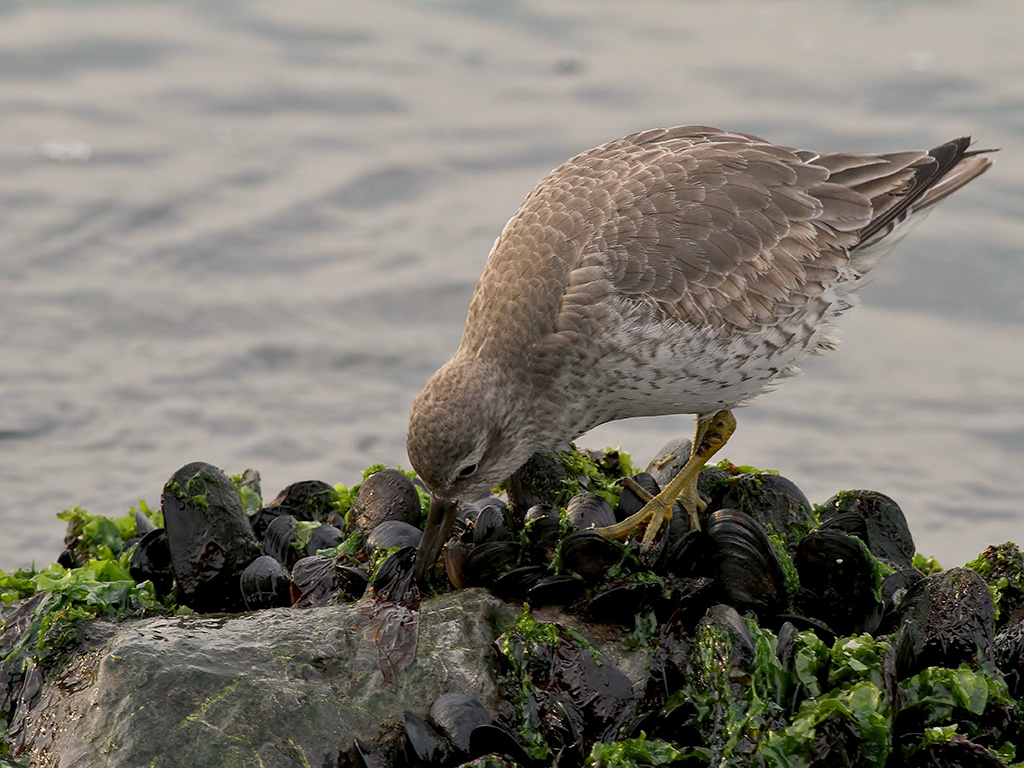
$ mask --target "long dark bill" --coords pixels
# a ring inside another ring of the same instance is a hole
[[[418,549],[415,570],[416,579],[420,584],[424,584],[427,573],[437,559],[443,546],[450,534],[457,515],[458,503],[441,499],[432,495],[426,525]]]

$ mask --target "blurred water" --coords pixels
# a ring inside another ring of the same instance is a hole
[[[1024,51],[1018,42],[1024,11],[1017,2],[673,2],[663,0],[490,3],[483,1],[245,2],[88,2],[7,4],[0,9],[0,286],[0,568],[53,560],[62,547],[57,511],[75,504],[106,514],[122,514],[141,498],[157,504],[162,483],[181,465],[200,458],[234,472],[259,468],[267,496],[302,478],[352,483],[371,462],[403,463],[408,404],[432,371],[455,350],[471,292],[493,239],[536,180],[574,153],[633,130],[690,122],[713,124],[815,149],[893,150],[931,145],[969,133],[982,145],[1003,147],[994,170],[949,201],[898,250],[863,294],[864,307],[845,324],[844,347],[739,414],[739,431],[725,454],[734,461],[780,469],[818,502],[840,488],[867,487],[891,494],[906,510],[920,549],[956,565],[995,541],[1024,540],[1024,223]],[[668,439],[692,429],[688,416],[607,425],[581,444],[619,443],[644,462]]]

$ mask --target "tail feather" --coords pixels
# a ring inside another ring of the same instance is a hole
[[[961,137],[929,150],[904,169],[910,172],[909,178],[871,198],[876,215],[860,232],[860,247],[868,247],[888,236],[910,216],[928,209],[984,172],[991,164],[991,159],[980,156],[993,150],[967,151],[971,141],[970,137]],[[902,160],[909,153],[898,153]]]

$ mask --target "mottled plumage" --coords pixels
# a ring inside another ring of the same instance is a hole
[[[701,126],[688,126],[637,133],[584,152],[551,173],[536,186],[498,237],[473,297],[460,349],[431,379],[412,407],[407,445],[413,466],[434,494],[450,500],[480,494],[509,476],[536,451],[557,447],[604,422],[628,417],[678,413],[708,415],[742,404],[793,371],[804,356],[834,346],[829,332],[835,318],[850,307],[859,279],[888,253],[916,218],[981,173],[992,162],[960,138],[931,150],[885,154],[817,153],[776,146],[758,138]]]

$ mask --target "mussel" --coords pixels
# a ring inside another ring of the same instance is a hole
[[[386,520],[372,529],[367,539],[368,548],[371,553],[377,549],[389,549],[395,547],[417,547],[422,536],[422,531],[409,523],[398,520]]]
[[[361,484],[348,515],[349,520],[362,531],[369,532],[381,523],[388,520],[398,520],[414,526],[419,524],[422,515],[419,496],[413,483],[405,474],[395,469],[385,468],[372,473]]]
[[[837,530],[824,529],[808,534],[798,545],[794,560],[800,578],[801,588],[797,596],[797,606],[800,611],[823,622],[840,636],[875,631],[881,621],[883,606],[875,597],[875,565],[865,546],[852,537]]]
[[[241,574],[240,585],[246,607],[249,611],[269,608],[286,607],[292,605],[291,590],[291,576],[282,564],[271,555],[262,555],[249,564]]]
[[[203,462],[197,462],[185,466],[176,472],[165,485],[162,496],[162,506],[172,567],[178,587],[181,602],[200,612],[244,609],[244,602],[239,585],[240,573],[260,554],[258,543],[253,533],[236,487],[219,469]]]
[[[899,506],[888,496],[874,491],[857,490],[840,492],[818,507],[823,529],[834,527],[861,538],[875,557],[897,569],[911,568],[916,549],[905,516]]]
[[[568,522],[576,528],[582,530],[595,527],[601,527],[613,525],[616,521],[614,513],[610,504],[604,497],[592,492],[581,492],[570,499],[566,508],[566,515]]]
[[[155,528],[143,536],[136,545],[129,562],[129,573],[136,582],[148,580],[152,582],[158,595],[168,595],[173,587],[173,574],[171,568],[170,551],[167,544],[166,530],[162,528]]]
[[[580,530],[569,535],[562,541],[561,550],[562,561],[566,567],[583,577],[587,582],[595,582],[601,578],[622,559],[625,550],[624,546],[591,530]]]
[[[750,515],[735,510],[723,509],[709,515],[705,533],[712,544],[711,567],[726,602],[741,611],[753,610],[762,618],[770,617],[785,610],[789,602],[783,571],[776,552],[763,527]]]

